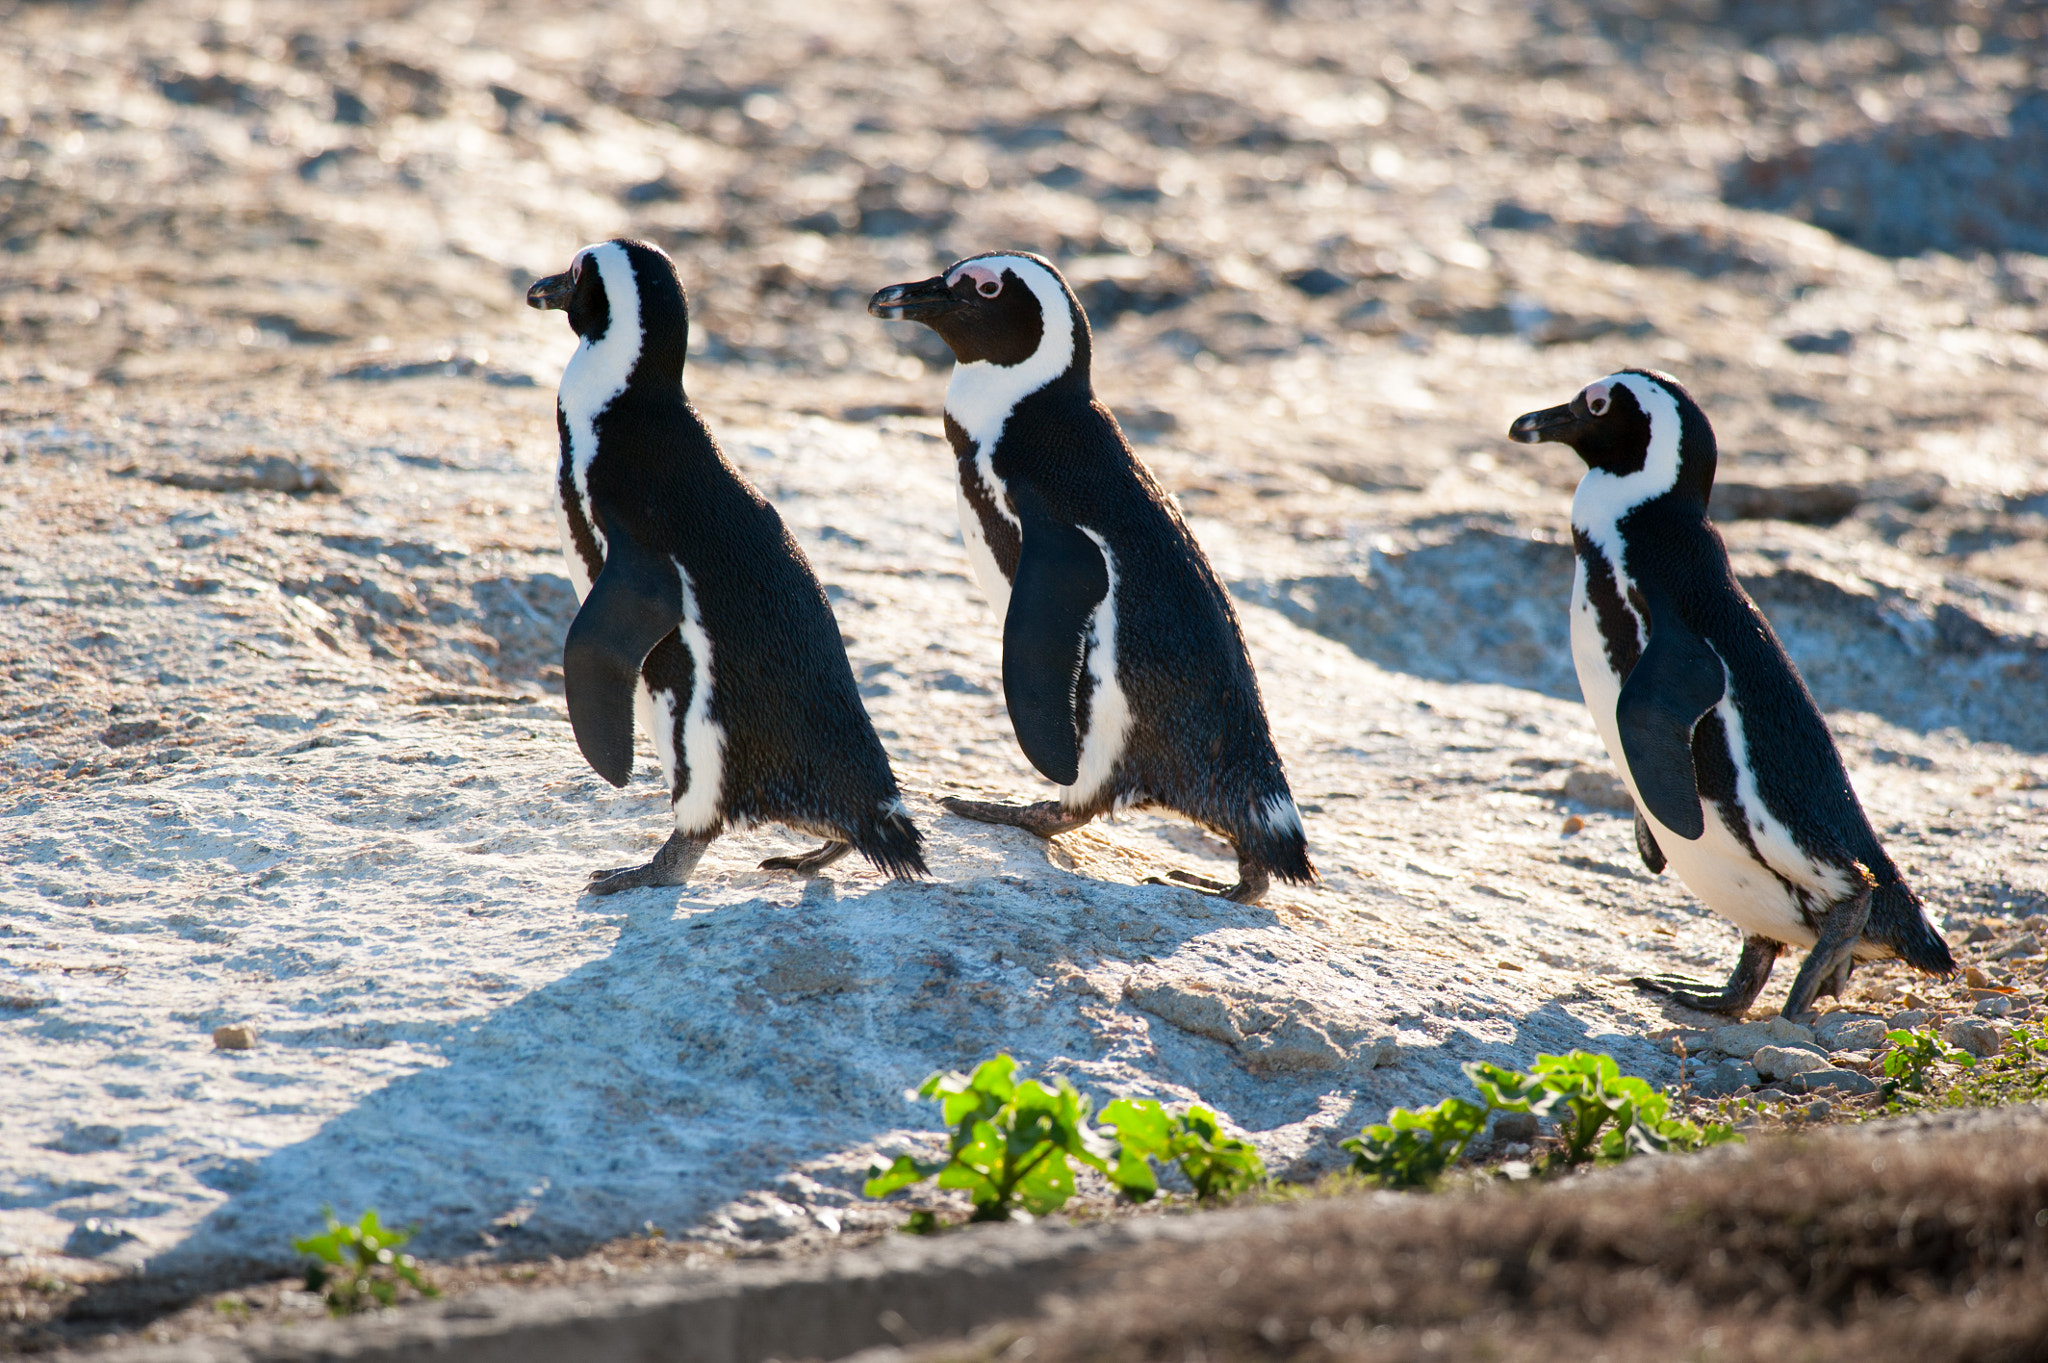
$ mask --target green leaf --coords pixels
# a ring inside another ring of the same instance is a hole
[[[1008,1054],[999,1055],[977,1066],[970,1079],[970,1087],[975,1091],[989,1095],[1000,1101],[1008,1101],[1014,1089],[1013,1075],[1018,1063]]]
[[[1173,1125],[1162,1104],[1156,1100],[1117,1099],[1104,1108],[1100,1120],[1114,1131],[1123,1150],[1157,1158],[1168,1158]]]
[[[1543,1114],[1556,1096],[1540,1078],[1486,1062],[1469,1062],[1460,1067],[1479,1092],[1484,1103],[1491,1110]]]
[[[1150,1159],[1138,1149],[1127,1145],[1120,1150],[1116,1159],[1107,1172],[1107,1177],[1125,1199],[1135,1203],[1147,1202],[1158,1193],[1158,1182]]]
[[[1461,1098],[1448,1098],[1431,1108],[1418,1110],[1392,1109],[1386,1124],[1365,1127],[1359,1137],[1342,1143],[1353,1154],[1355,1170],[1389,1187],[1428,1187],[1461,1154],[1469,1142],[1483,1128],[1488,1110]]]
[[[1061,1208],[1075,1193],[1075,1179],[1066,1151],[1049,1145],[1032,1159],[1015,1185],[1017,1193],[1026,1208],[1035,1215],[1043,1215]]]
[[[1200,1200],[1211,1201],[1239,1194],[1265,1181],[1266,1171],[1254,1143],[1224,1134],[1212,1110],[1193,1105],[1176,1122],[1175,1146],[1179,1165]]]
[[[869,1176],[863,1187],[863,1195],[872,1198],[883,1198],[900,1189],[924,1181],[942,1168],[944,1164],[928,1164],[918,1161],[908,1155],[898,1157],[886,1170],[870,1166]]]

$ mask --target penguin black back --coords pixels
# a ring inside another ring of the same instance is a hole
[[[857,693],[834,616],[813,571],[774,510],[730,464],[682,390],[688,306],[672,262],[658,247],[617,240],[580,251],[571,272],[536,283],[528,298],[536,307],[565,307],[580,344],[564,375],[558,407],[565,548],[585,597],[564,649],[565,687],[577,740],[600,775],[621,786],[631,772],[633,722],[648,724],[668,781],[678,838],[706,843],[725,824],[774,821],[828,838],[827,848],[853,846],[891,874],[923,874],[923,861],[886,758]],[[611,889],[678,880],[629,876]]]
[[[1572,614],[1574,658],[1589,708],[1638,803],[1638,842],[1653,871],[1667,859],[1696,894],[1751,935],[1738,979],[1719,995],[1677,994],[1739,1012],[1760,989],[1780,944],[1815,944],[1786,1008],[1800,1013],[1817,988],[1841,986],[1852,960],[1896,955],[1921,969],[1946,974],[1953,959],[1868,822],[1817,704],[1765,618],[1738,582],[1707,510],[1718,454],[1706,416],[1676,379],[1649,370],[1626,370],[1587,386],[1568,404],[1518,418],[1510,433],[1518,441],[1556,440],[1572,445],[1589,467],[1572,502],[1577,567]]]
[[[957,457],[963,532],[978,579],[1005,619],[1004,684],[1019,744],[1038,771],[1064,788],[1059,801],[1018,808],[955,800],[949,809],[1046,833],[1062,831],[1119,806],[1150,803],[1177,810],[1231,839],[1239,854],[1241,879],[1232,894],[1255,899],[1270,875],[1304,883],[1315,877],[1234,608],[1177,508],[1136,455],[1092,388],[1090,334],[1084,310],[1054,266],[1029,253],[1005,252],[968,258],[931,280],[883,289],[869,305],[877,316],[923,321],[941,334],[957,360],[946,398],[945,429]]]

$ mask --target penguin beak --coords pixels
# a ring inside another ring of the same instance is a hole
[[[1508,433],[1510,439],[1518,443],[1571,442],[1582,426],[1584,420],[1568,404],[1522,415],[1513,422]]]
[[[542,310],[560,309],[567,306],[575,285],[573,274],[566,272],[541,279],[531,286],[526,295],[526,301],[530,307]]]
[[[913,320],[929,322],[963,307],[962,301],[947,287],[943,276],[937,276],[923,281],[888,286],[874,294],[867,308],[871,315],[887,320]]]

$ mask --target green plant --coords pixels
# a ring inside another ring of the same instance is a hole
[[[1945,1043],[1929,1029],[1892,1030],[1885,1035],[1890,1048],[1883,1057],[1883,1069],[1891,1090],[1904,1089],[1917,1093],[1925,1092],[1928,1079],[1936,1064],[1951,1063],[1966,1069],[1975,1066],[1975,1057]]]
[[[1941,1101],[1952,1106],[1979,1107],[2048,1100],[2048,1022],[2032,1024],[2017,1023],[1998,1053],[1969,1067],[1941,1096]]]
[[[1423,1110],[1391,1109],[1386,1123],[1365,1126],[1359,1136],[1342,1142],[1342,1148],[1352,1153],[1354,1170],[1390,1188],[1428,1187],[1461,1156],[1468,1143],[1485,1128],[1489,1109],[1454,1096]]]
[[[1611,1056],[1576,1050],[1564,1056],[1540,1055],[1528,1073],[1484,1062],[1468,1063],[1462,1068],[1480,1095],[1480,1104],[1454,1097],[1423,1110],[1392,1109],[1385,1124],[1366,1126],[1359,1137],[1344,1142],[1356,1171],[1388,1187],[1426,1187],[1459,1158],[1495,1111],[1557,1116],[1556,1128],[1566,1144],[1547,1165],[1573,1166],[1591,1159],[1615,1163],[1638,1153],[1690,1150],[1743,1139],[1729,1125],[1714,1123],[1703,1126],[1670,1115],[1670,1099],[1640,1078],[1622,1075]]]
[[[1175,1162],[1200,1201],[1215,1201],[1236,1196],[1264,1182],[1267,1173],[1254,1143],[1224,1134],[1213,1111],[1194,1105],[1181,1114],[1170,1113],[1156,1100],[1117,1099],[1104,1108],[1100,1120],[1115,1133],[1119,1155],[1106,1171],[1112,1183],[1132,1202],[1146,1202],[1158,1192],[1152,1161]]]
[[[2018,1064],[2031,1064],[2036,1060],[2048,1060],[2048,1018],[2033,1025],[2026,1023],[2014,1023],[2013,1034],[1999,1054],[2000,1060],[2012,1060]]]
[[[1564,1056],[1539,1055],[1530,1075],[1544,1094],[1527,1109],[1543,1114],[1564,1108],[1555,1126],[1565,1143],[1561,1161],[1568,1166],[1594,1159],[1612,1164],[1639,1153],[1661,1153],[1690,1150],[1740,1139],[1731,1128],[1720,1124],[1699,1125],[1669,1116],[1670,1099],[1641,1078],[1621,1075],[1614,1059],[1604,1054],[1575,1050]]]
[[[939,1187],[966,1190],[974,1206],[973,1221],[1007,1221],[1019,1205],[1037,1216],[1059,1209],[1076,1191],[1072,1159],[1107,1173],[1109,1160],[1090,1143],[1089,1103],[1063,1078],[1050,1089],[1034,1080],[1015,1081],[1016,1060],[1004,1053],[979,1065],[969,1077],[954,1072],[934,1073],[917,1090],[919,1096],[939,1100],[950,1133],[948,1159],[931,1163],[900,1155],[886,1170],[872,1167],[863,1191],[870,1197],[881,1197],[936,1175]]]
[[[398,1252],[411,1237],[414,1230],[392,1230],[382,1226],[374,1210],[366,1210],[357,1223],[350,1225],[337,1220],[331,1207],[322,1207],[327,1229],[321,1234],[292,1240],[293,1249],[320,1261],[307,1265],[305,1276],[307,1291],[323,1292],[330,1314],[339,1317],[367,1309],[374,1303],[389,1306],[394,1302],[401,1283],[432,1299],[440,1293],[421,1279],[414,1256]]]

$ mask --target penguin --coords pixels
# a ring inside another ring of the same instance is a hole
[[[535,282],[526,297],[534,309],[563,309],[579,342],[562,375],[557,407],[560,454],[557,481],[564,552],[580,601],[562,655],[566,698],[575,739],[588,763],[612,785],[624,787],[632,771],[635,719],[652,737],[670,797],[675,830],[650,864],[593,872],[591,893],[683,884],[712,839],[726,827],[770,820],[826,841],[813,853],[764,861],[762,868],[814,874],[854,849],[896,878],[927,874],[920,845],[884,750],[861,703],[832,610],[806,558],[775,511],[727,459],[682,389],[689,309],[671,257],[654,245],[621,238],[581,249],[568,271]]]
[[[1274,877],[1297,884],[1314,881],[1303,826],[1272,739],[1251,661],[1229,598],[1174,503],[1139,459],[1092,387],[1090,333],[1084,310],[1055,266],[1035,254],[998,251],[959,261],[934,278],[880,289],[868,307],[877,318],[921,321],[944,339],[956,361],[946,393],[944,428],[957,460],[960,523],[974,575],[1003,621],[1002,685],[1017,741],[1034,768],[1061,788],[1059,798],[1020,806],[947,798],[941,804],[958,815],[1052,837],[1116,809],[1150,806],[1174,810],[1229,840],[1237,852],[1239,880],[1230,887],[1180,871],[1173,878],[1248,904],[1259,902]]]
[[[1762,613],[1737,581],[1707,508],[1717,459],[1715,436],[1703,411],[1676,379],[1654,371],[1630,368],[1590,383],[1564,406],[1524,414],[1509,429],[1516,443],[1567,443],[1588,466],[1571,503],[1576,563],[1569,632],[1578,680],[1602,740],[1634,797],[1636,847],[1653,875],[1670,866],[1691,891],[1745,934],[1738,964],[1722,989],[1669,975],[1632,983],[1703,1011],[1741,1016],[1764,988],[1779,954],[1788,947],[1809,948],[1782,1010],[1789,1019],[1804,1016],[1819,993],[1840,994],[1855,963],[1896,958],[1933,975],[1954,973],[1952,954],[1870,826],[1817,704]]]

